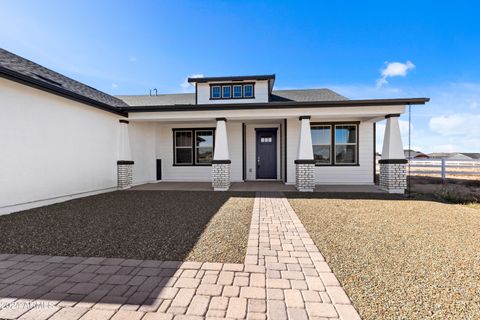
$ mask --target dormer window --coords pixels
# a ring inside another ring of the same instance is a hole
[[[247,98],[252,98],[253,96],[253,85],[251,84],[248,84],[244,85],[244,97]]]
[[[221,87],[219,86],[212,86],[211,89],[211,98],[214,99],[220,99],[221,97]]]
[[[235,83],[233,84],[220,84],[210,85],[210,97],[212,100],[219,99],[250,99],[254,98],[254,83],[243,84],[245,83]]]
[[[226,85],[222,86],[222,97],[223,99],[227,99],[231,98],[231,86],[229,85]]]

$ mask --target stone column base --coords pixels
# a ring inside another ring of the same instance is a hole
[[[127,189],[131,187],[133,180],[133,169],[134,161],[130,161],[120,160],[121,161],[117,161],[117,174],[118,188],[121,189]]]
[[[212,186],[214,189],[214,191],[227,191],[230,187],[230,170],[231,160],[212,160]]]
[[[403,194],[407,186],[406,171],[407,159],[383,159],[379,161],[380,167],[380,178],[379,182],[380,188],[390,193]]]
[[[296,170],[296,189],[301,192],[313,192],[315,188],[315,160],[305,160],[299,159],[295,160]]]

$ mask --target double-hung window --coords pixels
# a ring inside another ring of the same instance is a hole
[[[213,159],[214,143],[214,133],[215,129],[211,128],[202,129],[173,129],[174,141],[174,165],[210,165]]]
[[[357,164],[357,124],[351,124],[345,125],[335,125],[335,164]]]
[[[322,125],[316,126],[311,128],[314,159],[316,162],[316,164],[331,164],[331,125]]]
[[[312,142],[314,157],[317,165],[358,165],[358,143],[357,139],[358,135],[358,124],[343,124],[313,124],[311,127]]]

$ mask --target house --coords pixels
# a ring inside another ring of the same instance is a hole
[[[188,80],[196,90],[191,94],[174,94],[123,96],[114,97],[2,49],[0,53],[0,106],[1,110],[0,207],[5,211],[18,209],[155,181],[211,181],[215,190],[228,190],[231,182],[271,180],[294,185],[301,191],[312,191],[316,184],[349,184],[366,185],[374,183],[375,135],[375,123],[386,118],[386,129],[381,162],[380,186],[390,192],[403,192],[405,188],[405,160],[398,122],[398,118],[408,104],[426,104],[428,98],[350,100],[328,89],[274,90],[276,75],[259,75],[192,78]]]
[[[405,157],[408,159],[428,159],[429,157],[429,156],[419,151],[411,150],[407,149],[405,150],[404,151]]]

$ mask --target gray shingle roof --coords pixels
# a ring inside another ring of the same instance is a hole
[[[128,106],[124,101],[115,97],[93,88],[54,71],[44,67],[29,60],[21,57],[1,48],[0,49],[0,67],[21,75],[25,77],[32,78],[39,82],[51,87],[58,87],[59,90],[70,92],[109,106],[114,108],[119,107],[124,107]]]
[[[272,90],[271,102],[280,102],[293,101],[298,102],[321,101],[331,101],[348,100],[347,98],[329,89],[306,89],[302,90]],[[142,95],[124,95],[116,96],[131,106],[163,106],[186,105],[195,104],[195,93],[182,93],[180,94],[161,94],[156,96]]]

